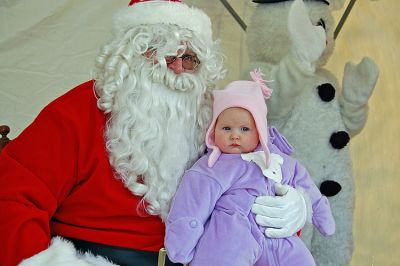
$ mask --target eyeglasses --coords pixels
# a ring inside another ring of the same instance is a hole
[[[199,66],[201,62],[200,61],[196,55],[186,54],[184,54],[180,56],[166,56],[165,58],[167,65],[174,63],[177,59],[178,58],[182,58],[182,67],[186,70],[194,71]]]

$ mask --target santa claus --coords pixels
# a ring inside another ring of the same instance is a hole
[[[164,234],[164,220],[168,214],[170,203],[184,172],[205,151],[204,136],[210,121],[210,92],[216,82],[225,76],[218,44],[212,40],[211,24],[208,16],[200,10],[177,1],[139,1],[135,0],[114,15],[113,39],[103,46],[97,58],[94,80],[81,84],[45,107],[32,124],[5,148],[0,157],[0,207],[2,214],[0,220],[0,240],[2,247],[0,254],[0,265],[114,265],[156,265],[158,251],[163,246]],[[294,233],[304,225],[306,213],[304,199],[295,189],[285,188],[278,191],[279,196],[260,198],[254,206],[258,221],[269,225],[266,231],[267,236],[285,237]]]

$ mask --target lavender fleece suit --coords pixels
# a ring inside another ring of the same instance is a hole
[[[263,233],[266,228],[261,228],[256,224],[254,214],[250,211],[256,197],[260,195],[275,195],[274,186],[275,181],[265,177],[258,166],[253,162],[249,162],[242,159],[240,154],[222,154],[212,168],[207,165],[209,153],[197,161],[193,167],[186,172],[176,194],[172,204],[171,210],[166,222],[166,231],[165,244],[170,260],[174,262],[186,263],[190,262],[191,266],[201,265],[212,266],[257,265],[261,266],[273,265],[298,266],[315,265],[312,256],[300,238],[296,235],[286,238],[267,239]],[[287,154],[291,152],[291,148],[275,128],[269,128],[269,148],[271,153],[278,154],[283,158],[281,183],[297,188],[302,188],[310,198],[313,211],[312,222],[323,235],[332,235],[335,230],[335,224],[327,198],[323,196],[313,182],[305,168]]]

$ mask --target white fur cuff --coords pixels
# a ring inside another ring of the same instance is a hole
[[[42,266],[46,265],[65,266],[108,266],[117,265],[110,262],[106,259],[100,256],[96,256],[92,254],[87,252],[82,254],[75,249],[72,243],[60,237],[54,237],[51,242],[49,248],[29,258],[22,261],[18,266]]]

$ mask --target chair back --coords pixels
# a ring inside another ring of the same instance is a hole
[[[7,125],[1,125],[0,128],[0,132],[1,136],[0,141],[0,152],[1,154],[1,150],[10,142],[10,140],[7,136],[8,133],[9,135],[10,129]]]

